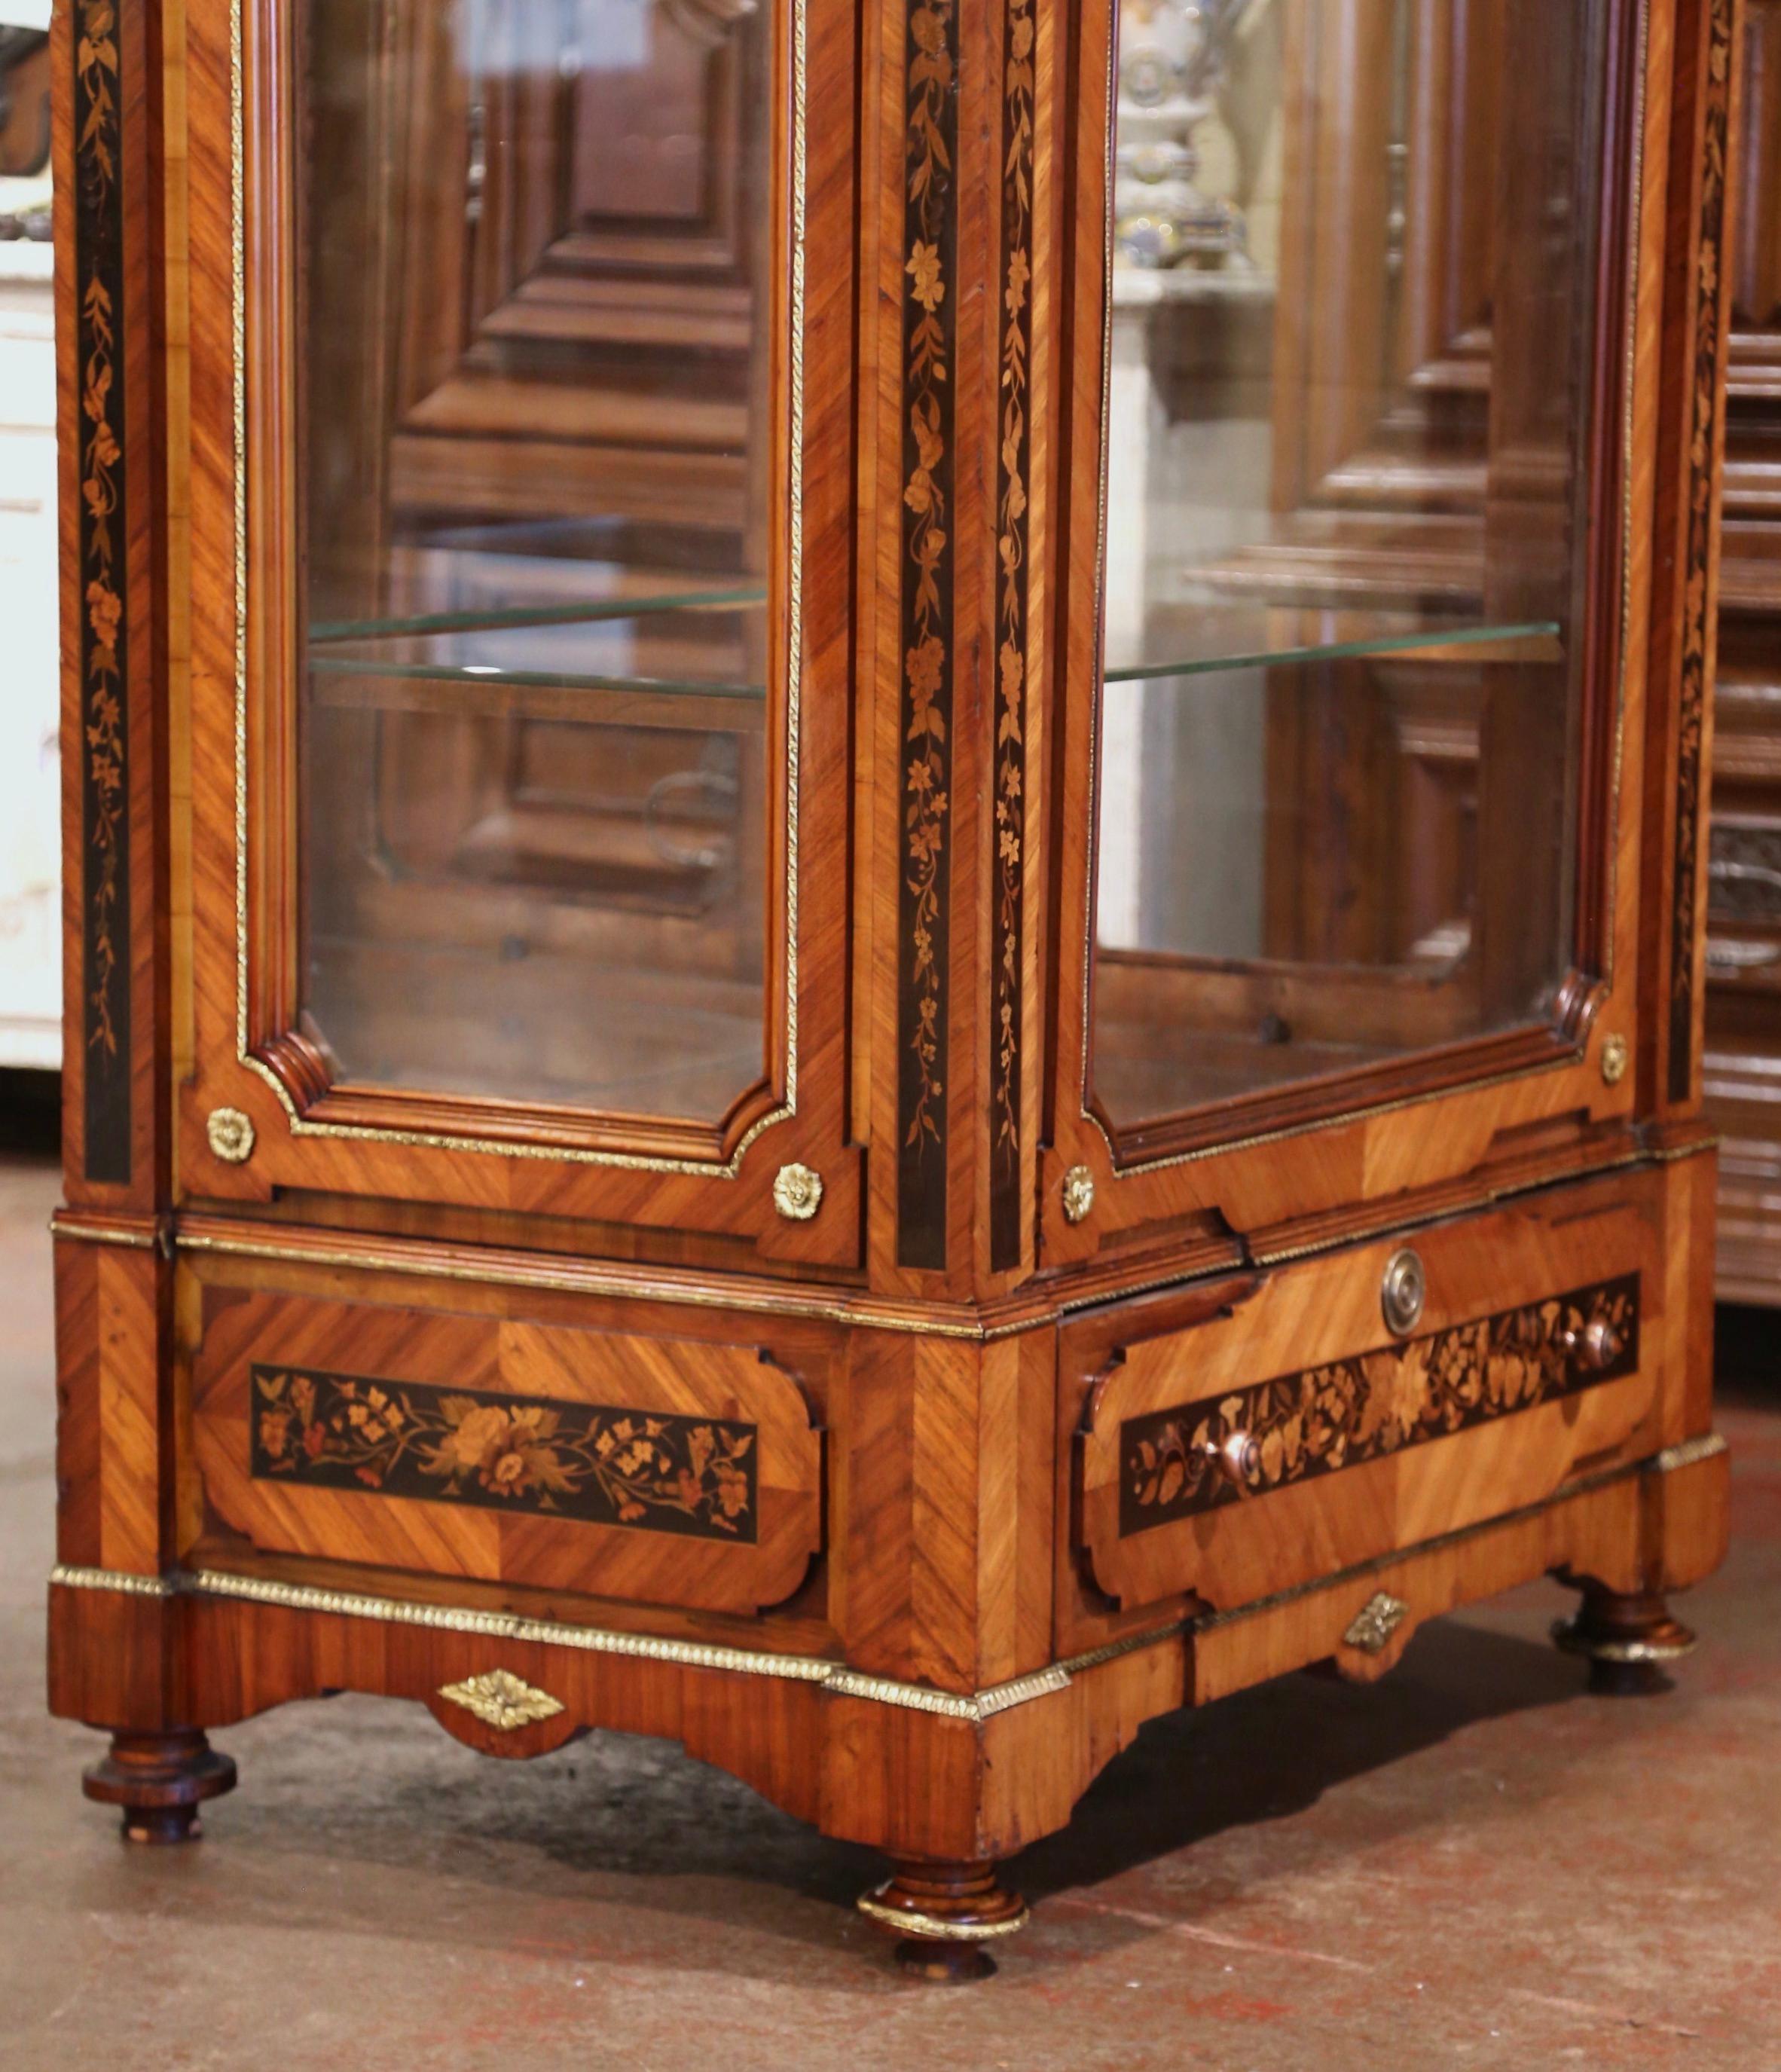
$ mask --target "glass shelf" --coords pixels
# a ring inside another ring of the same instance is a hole
[[[312,630],[308,659],[312,697],[319,705],[685,728],[739,723],[758,727],[767,685],[745,673],[765,649],[765,590],[753,584],[504,607],[468,608],[325,625]]]
[[[492,606],[384,619],[314,624],[308,631],[311,646],[342,641],[509,630],[643,619],[676,611],[730,610],[766,602],[764,586],[749,585],[685,591],[676,590],[510,608]]]
[[[1232,608],[1200,611],[1185,607],[1154,614],[1133,655],[1112,642],[1104,679],[1108,684],[1203,676],[1229,671],[1380,656],[1433,662],[1449,658],[1467,664],[1554,663],[1562,660],[1561,626],[1552,619],[1492,624],[1430,619],[1412,613],[1345,613]]]

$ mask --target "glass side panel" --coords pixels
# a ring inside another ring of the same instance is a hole
[[[1127,1126],[1547,1018],[1569,967],[1573,923],[1585,499],[1602,124],[1603,6],[1573,0],[1126,0],[1119,28],[1091,1090],[1111,1121]]]
[[[299,352],[302,1026],[343,1080],[716,1124],[766,1070],[771,775],[767,765],[773,453],[770,10],[660,0],[306,0],[300,7]]]

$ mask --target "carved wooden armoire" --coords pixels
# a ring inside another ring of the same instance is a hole
[[[1702,1108],[1703,932],[1737,6],[1719,0],[65,0],[56,32],[67,855],[66,1204],[58,1215],[60,1539],[51,1591],[51,1704],[111,1737],[85,1783],[142,1840],[179,1840],[236,1774],[208,1733],[269,1706],[347,1688],[411,1700],[490,1754],[536,1757],[591,1729],[666,1736],[893,1868],[864,1905],[923,1971],[969,1975],[1025,1916],[997,1865],[1051,1830],[1147,1718],[1312,1663],[1376,1678],[1427,1618],[1548,1572],[1581,1593],[1560,1637],[1605,1687],[1651,1684],[1690,1642],[1666,1602],[1721,1556],[1726,1468],[1709,1404],[1714,1163]]]

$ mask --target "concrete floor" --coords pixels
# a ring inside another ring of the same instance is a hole
[[[826,1841],[666,1744],[598,1736],[534,1765],[499,1765],[471,1756],[413,1707],[354,1697],[288,1708],[216,1737],[241,1764],[241,1788],[207,1812],[208,1839],[187,1851],[130,1850],[77,1786],[96,1737],[43,1713],[42,1603],[52,1539],[51,1336],[44,1223],[57,1186],[49,1166],[14,1158],[0,1173],[0,2068],[388,2072],[837,2066],[862,2062],[980,2068],[1314,2068],[1781,2067],[1781,1326],[1748,1335],[1742,1357],[1771,1382],[1726,1404],[1721,1422],[1735,1446],[1734,1549],[1725,1572],[1685,1604],[1705,1642],[1669,1696],[1617,1702],[1585,1696],[1582,1671],[1544,1639],[1566,1594],[1546,1585],[1423,1631],[1391,1679],[1364,1690],[1301,1676],[1153,1727],[1101,1779],[1068,1830],[1013,1867],[1037,1913],[988,1984],[954,1990],[903,1980],[850,1901],[874,1868],[865,1852]]]

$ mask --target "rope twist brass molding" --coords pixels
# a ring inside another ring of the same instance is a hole
[[[1067,1687],[1071,1678],[1063,1665],[972,1695],[959,1694],[862,1673],[825,1658],[771,1654],[525,1618],[516,1614],[431,1605],[204,1570],[156,1577],[59,1564],[48,1578],[52,1585],[159,1597],[220,1598],[506,1640],[809,1683],[835,1696],[861,1698],[948,1717],[980,1721],[1017,1704]]]

